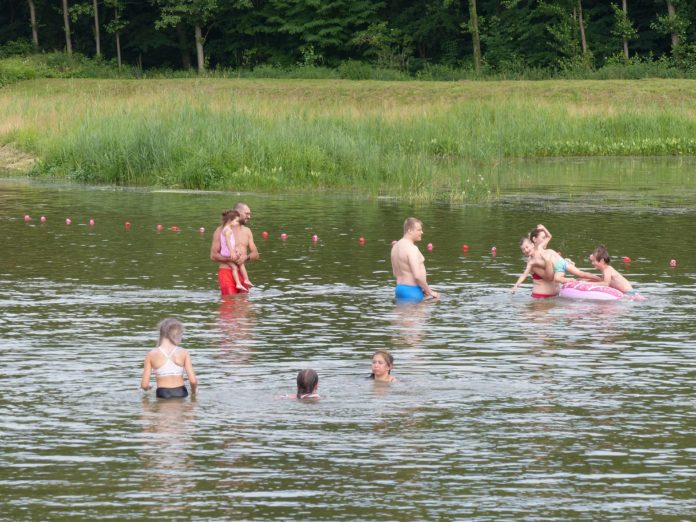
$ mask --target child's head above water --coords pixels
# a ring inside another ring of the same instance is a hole
[[[160,331],[158,346],[162,345],[163,339],[167,339],[175,345],[181,344],[184,329],[181,322],[172,318],[168,318],[161,321],[158,326]]]
[[[371,378],[382,377],[391,373],[394,363],[394,358],[388,351],[380,350],[373,354],[372,361],[372,371]]]
[[[311,369],[300,370],[297,376],[297,398],[300,399],[304,396],[313,394],[317,391],[319,379],[317,372]]]
[[[524,237],[519,241],[520,248],[523,254],[527,257],[531,256],[534,252],[534,245],[532,241],[529,237]]]
[[[531,242],[535,245],[537,245],[546,238],[547,233],[545,229],[538,227],[534,229],[529,233],[529,238]]]
[[[600,245],[594,250],[590,256],[590,261],[594,264],[599,264],[603,263],[609,266],[610,262],[610,257],[607,249],[604,245]]]
[[[222,222],[223,226],[239,218],[240,216],[239,212],[235,210],[227,210],[222,212]]]

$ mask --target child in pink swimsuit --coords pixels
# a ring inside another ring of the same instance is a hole
[[[223,212],[223,228],[221,233],[220,250],[220,254],[225,257],[229,257],[233,254],[239,255],[236,249],[236,242],[234,234],[234,229],[238,229],[240,225],[239,220],[240,214],[235,210]],[[232,274],[236,288],[241,291],[246,292],[249,287],[253,286],[250,281],[244,264],[238,265],[235,263],[231,262],[227,264],[232,269]],[[243,279],[243,285],[240,276],[240,272]]]

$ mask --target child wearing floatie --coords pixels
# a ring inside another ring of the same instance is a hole
[[[642,297],[620,273],[610,265],[610,257],[607,248],[603,245],[599,245],[592,253],[589,257],[590,262],[592,263],[593,267],[600,271],[602,278],[599,284],[610,287],[623,292],[626,296],[641,299]]]

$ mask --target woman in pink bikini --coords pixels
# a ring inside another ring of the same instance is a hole
[[[156,396],[163,399],[174,398],[184,398],[188,396],[188,391],[184,383],[184,373],[188,376],[192,394],[196,394],[197,386],[197,380],[188,351],[178,346],[181,342],[183,335],[183,324],[176,319],[168,318],[159,323],[160,335],[157,347],[148,353],[144,361],[144,368],[140,387],[147,392],[151,387],[150,383],[151,373],[155,374],[157,386]]]

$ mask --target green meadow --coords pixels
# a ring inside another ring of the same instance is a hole
[[[46,79],[22,81],[0,89],[0,163],[9,163],[7,150],[36,160],[22,163],[30,174],[95,184],[245,191],[340,191],[372,196],[386,195],[418,200],[479,201],[493,196],[488,175],[506,161],[523,158],[594,156],[664,156],[696,154],[696,89],[692,80],[523,81],[399,82],[332,80],[206,79],[136,80]]]

